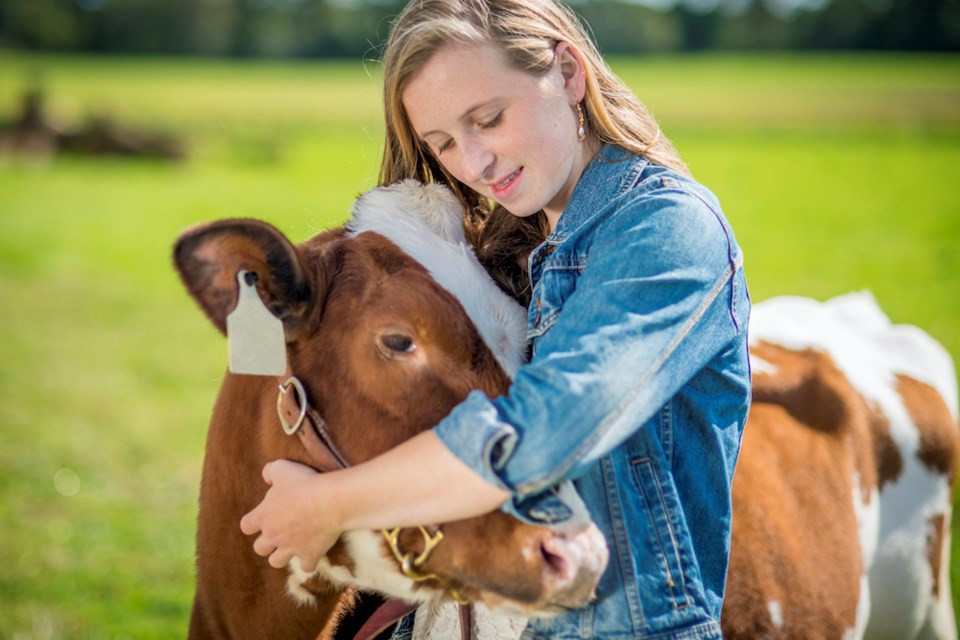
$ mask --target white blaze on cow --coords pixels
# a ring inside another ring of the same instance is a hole
[[[352,236],[369,230],[387,238],[427,269],[435,281],[455,296],[506,373],[512,378],[522,362],[526,337],[526,311],[496,285],[479,262],[465,237],[462,221],[462,206],[450,190],[439,185],[422,185],[410,179],[396,184],[369,191],[359,197],[355,203],[347,227]]]

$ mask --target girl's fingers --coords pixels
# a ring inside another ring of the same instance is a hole
[[[260,535],[255,541],[253,545],[254,551],[259,555],[264,557],[269,556],[277,550],[277,547],[271,543],[265,540],[264,536]]]
[[[268,561],[271,566],[278,569],[285,567],[289,562],[292,556],[290,553],[278,549],[269,555]]]
[[[242,532],[247,535],[253,535],[261,531],[258,514],[259,506],[243,516],[240,522],[240,527]]]

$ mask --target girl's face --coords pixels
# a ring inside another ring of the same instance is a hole
[[[491,44],[474,45],[448,44],[437,50],[403,92],[402,99],[416,135],[425,142],[450,174],[481,195],[492,199],[518,217],[528,216],[543,209],[553,230],[580,176],[593,154],[589,144],[577,140],[578,123],[576,106],[584,96],[584,74],[582,62],[565,42],[556,46],[553,67],[546,75],[538,77],[511,67],[497,47]]]

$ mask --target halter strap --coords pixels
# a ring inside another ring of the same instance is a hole
[[[330,434],[328,425],[321,415],[309,403],[304,387],[298,378],[293,376],[288,366],[287,372],[278,379],[279,393],[277,403],[277,411],[281,426],[287,435],[297,435],[318,470],[326,472],[346,469],[349,465]],[[353,640],[372,640],[403,617],[416,610],[417,606],[395,598],[385,601],[363,625]],[[472,607],[462,602],[459,607],[462,640],[471,640]]]
[[[279,393],[277,403],[277,410],[282,428],[287,435],[296,434],[320,471],[326,472],[343,469],[349,466],[330,434],[326,420],[309,404],[303,384],[289,371],[279,380]]]

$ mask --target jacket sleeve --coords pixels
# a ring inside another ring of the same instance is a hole
[[[586,263],[573,291],[564,301],[551,326],[537,340],[533,360],[520,369],[507,395],[493,400],[475,391],[436,427],[444,445],[489,482],[508,489],[520,499],[579,475],[581,470],[616,447],[640,427],[744,328],[734,309],[736,277],[742,258],[724,218],[712,203],[685,189],[664,187],[621,206],[595,232]]]

